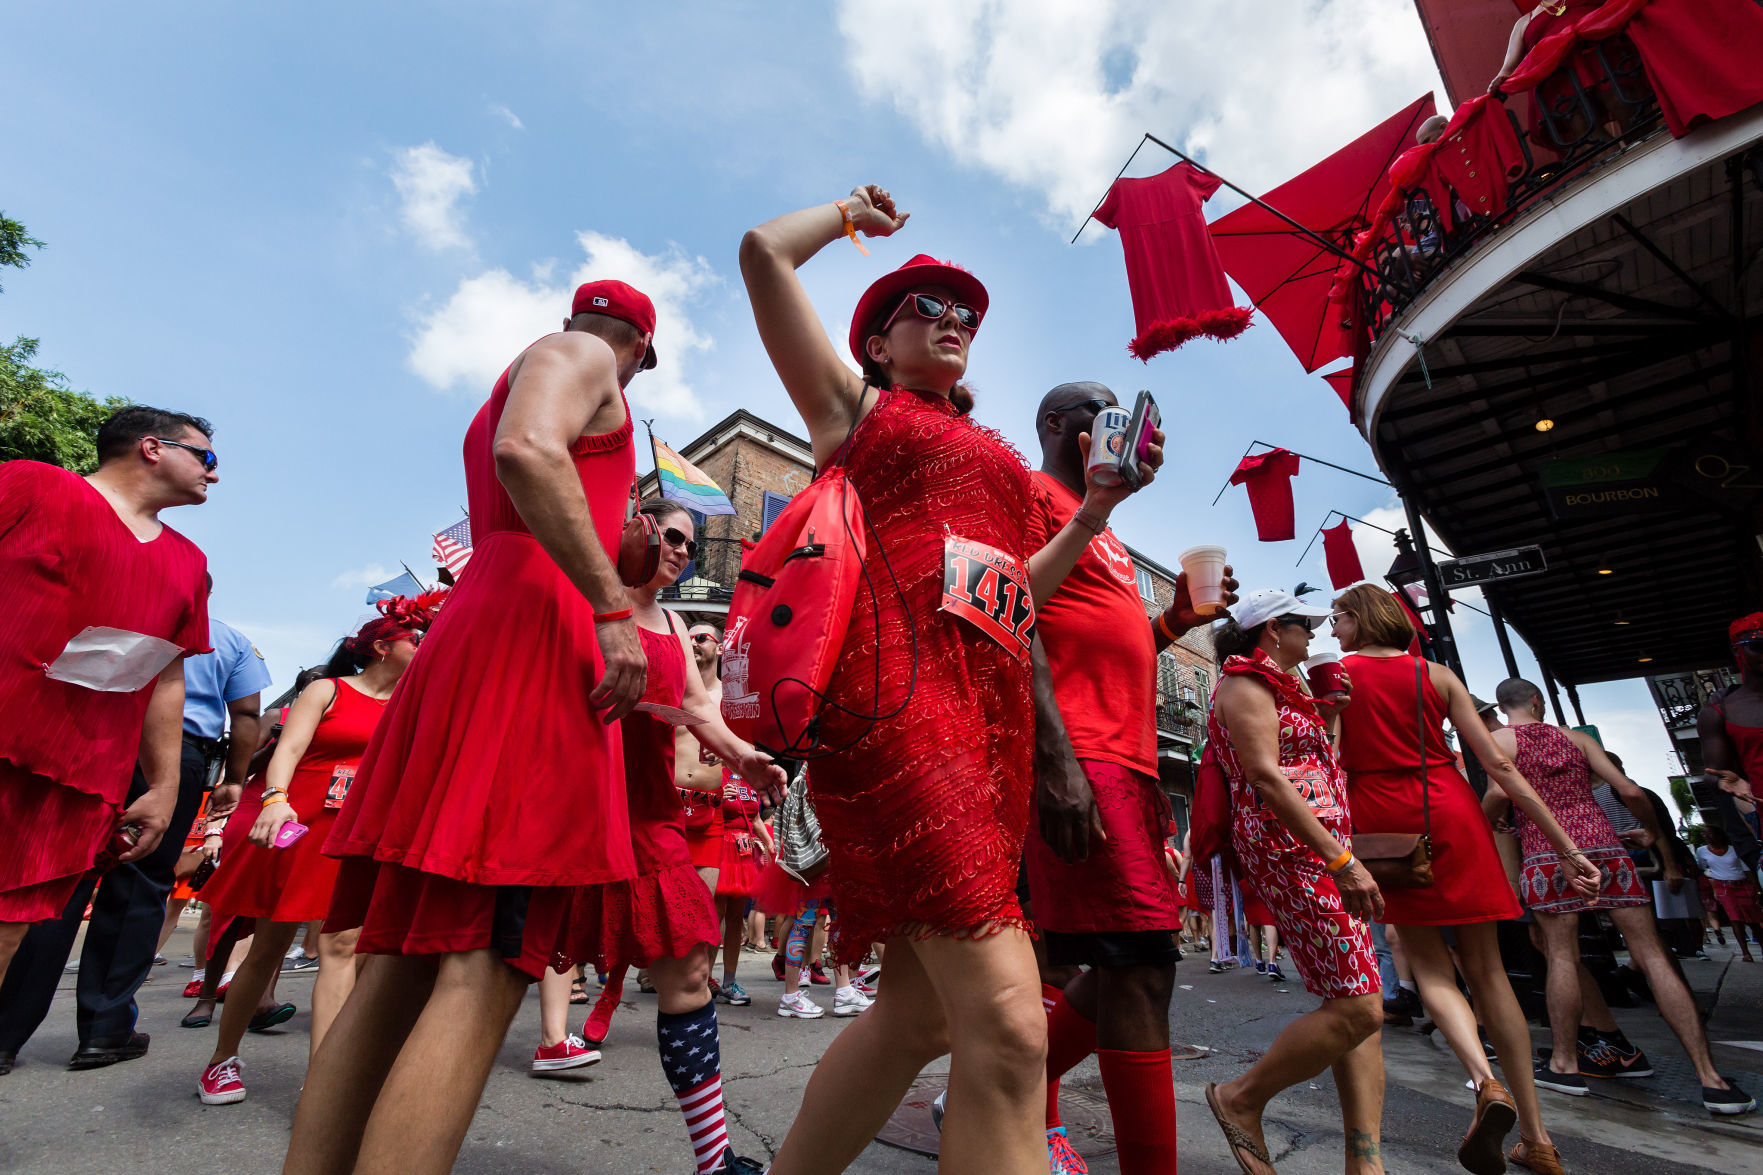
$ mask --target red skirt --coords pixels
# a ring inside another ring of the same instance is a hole
[[[225,853],[215,873],[200,894],[219,916],[268,918],[278,923],[300,923],[327,917],[341,861],[323,854],[323,846],[337,812],[321,808],[305,818],[309,831],[288,848],[263,848],[240,835],[238,846]],[[245,816],[242,810],[229,819],[228,831]],[[255,810],[243,827],[246,834],[256,818]]]
[[[120,809],[96,794],[80,791],[0,759],[0,922],[31,923],[59,918],[75,887],[111,838]]]
[[[1427,771],[1431,803],[1434,885],[1425,889],[1384,889],[1386,925],[1455,925],[1518,918],[1522,912],[1508,880],[1487,820],[1469,783],[1451,767],[1429,765]],[[1404,771],[1350,772],[1347,777],[1348,804],[1354,833],[1421,833],[1424,825],[1418,768]]]
[[[1174,930],[1181,926],[1180,895],[1165,862],[1163,839],[1169,820],[1169,802],[1152,777],[1110,762],[1085,759],[1080,763],[1091,785],[1107,840],[1091,842],[1088,859],[1070,864],[1059,858],[1034,830],[1027,836],[1027,861],[1033,917],[1037,928],[1060,933],[1111,933]]]
[[[570,920],[576,936],[571,943],[572,956],[581,960],[594,959],[599,971],[610,972],[622,966],[646,966],[660,958],[683,958],[699,945],[720,944],[722,934],[709,888],[692,865],[677,865],[630,880],[579,888]]]
[[[540,979],[547,967],[563,972],[579,961],[566,953],[570,940],[570,913],[578,891],[574,887],[485,886],[357,857],[342,861],[329,915],[322,929],[327,935],[361,927],[356,953],[407,956],[432,956],[495,948],[507,964],[532,980]]]
[[[832,894],[831,869],[824,871],[810,883],[805,885],[794,878],[774,860],[760,870],[752,895],[753,902],[763,913],[791,917],[795,916],[804,901],[825,901]]]
[[[685,839],[691,862],[694,868],[705,868],[716,869],[721,866],[724,854],[724,836],[720,823],[707,832],[697,832],[688,828],[685,834]]]
[[[725,833],[715,892],[717,897],[742,899],[751,897],[764,862],[756,840],[748,833],[737,833],[731,830]],[[751,848],[742,851],[738,842],[743,837]]]
[[[1763,926],[1763,904],[1759,903],[1757,885],[1748,879],[1737,881],[1722,881],[1710,879],[1718,904],[1733,924],[1743,923],[1754,926]]]

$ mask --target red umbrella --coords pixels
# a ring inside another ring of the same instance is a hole
[[[1329,293],[1342,260],[1316,238],[1320,237],[1351,254],[1357,234],[1367,229],[1391,188],[1386,173],[1396,157],[1413,144],[1417,127],[1436,112],[1433,98],[1429,93],[1311,168],[1264,195],[1263,206],[1251,203],[1213,222],[1209,228],[1226,271],[1270,319],[1309,372],[1352,352],[1349,331],[1337,305],[1331,307]],[[1313,231],[1306,235],[1269,210],[1275,209]]]

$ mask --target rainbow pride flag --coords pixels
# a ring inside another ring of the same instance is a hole
[[[664,498],[678,503],[705,516],[733,515],[737,512],[726,495],[716,483],[664,443],[651,436],[655,457],[660,494]]]

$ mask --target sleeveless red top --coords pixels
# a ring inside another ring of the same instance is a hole
[[[966,933],[1025,923],[1014,890],[1029,812],[1033,720],[1030,667],[972,625],[941,610],[945,536],[979,541],[1027,564],[1027,508],[1033,491],[1023,457],[997,432],[981,427],[940,397],[897,387],[884,395],[854,432],[847,468],[866,510],[872,537],[866,567],[877,587],[875,606],[862,586],[822,717],[826,745],[852,749],[811,763],[808,773],[839,911],[837,957],[855,963],[874,941],[899,933]],[[871,726],[863,714],[891,714]]]
[[[601,723],[587,697],[604,672],[591,606],[531,534],[496,475],[491,445],[509,390],[506,371],[466,432],[464,458],[474,552],[392,698],[325,849],[333,855],[361,855],[476,884],[583,885],[625,878],[633,873],[619,728]],[[603,549],[616,552],[635,469],[628,406],[624,423],[612,433],[579,437],[569,448]]]
[[[686,846],[685,807],[675,783],[675,731],[672,725],[647,712],[634,711],[622,720],[624,772],[637,874],[643,875],[679,865],[692,866]],[[675,708],[682,706],[686,671],[684,653],[677,633],[654,633],[639,627],[640,642],[648,662],[648,678],[643,700]]]

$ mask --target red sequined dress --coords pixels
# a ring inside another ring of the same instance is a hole
[[[809,783],[831,864],[832,889],[839,913],[835,956],[842,963],[858,962],[873,942],[904,934],[974,936],[1025,923],[1015,890],[1032,789],[1033,717],[1030,666],[963,619],[941,610],[945,536],[986,543],[1027,566],[1026,517],[1032,491],[1028,469],[1017,451],[996,432],[978,425],[940,396],[895,387],[883,396],[854,432],[847,467],[866,509],[871,535],[867,568],[879,587],[876,608],[861,587],[822,717],[825,745],[851,749],[809,764]],[[869,714],[891,715],[871,725]]]
[[[611,972],[628,965],[644,966],[660,958],[683,958],[696,944],[717,944],[722,938],[709,888],[695,868],[684,825],[685,812],[675,780],[675,729],[648,712],[634,711],[622,720],[625,781],[630,811],[630,841],[636,864],[635,878],[582,888],[571,917],[572,945],[569,954],[578,960],[597,959],[600,971]],[[648,664],[648,680],[643,700],[679,709],[684,694],[686,659],[679,635],[638,629]]]

